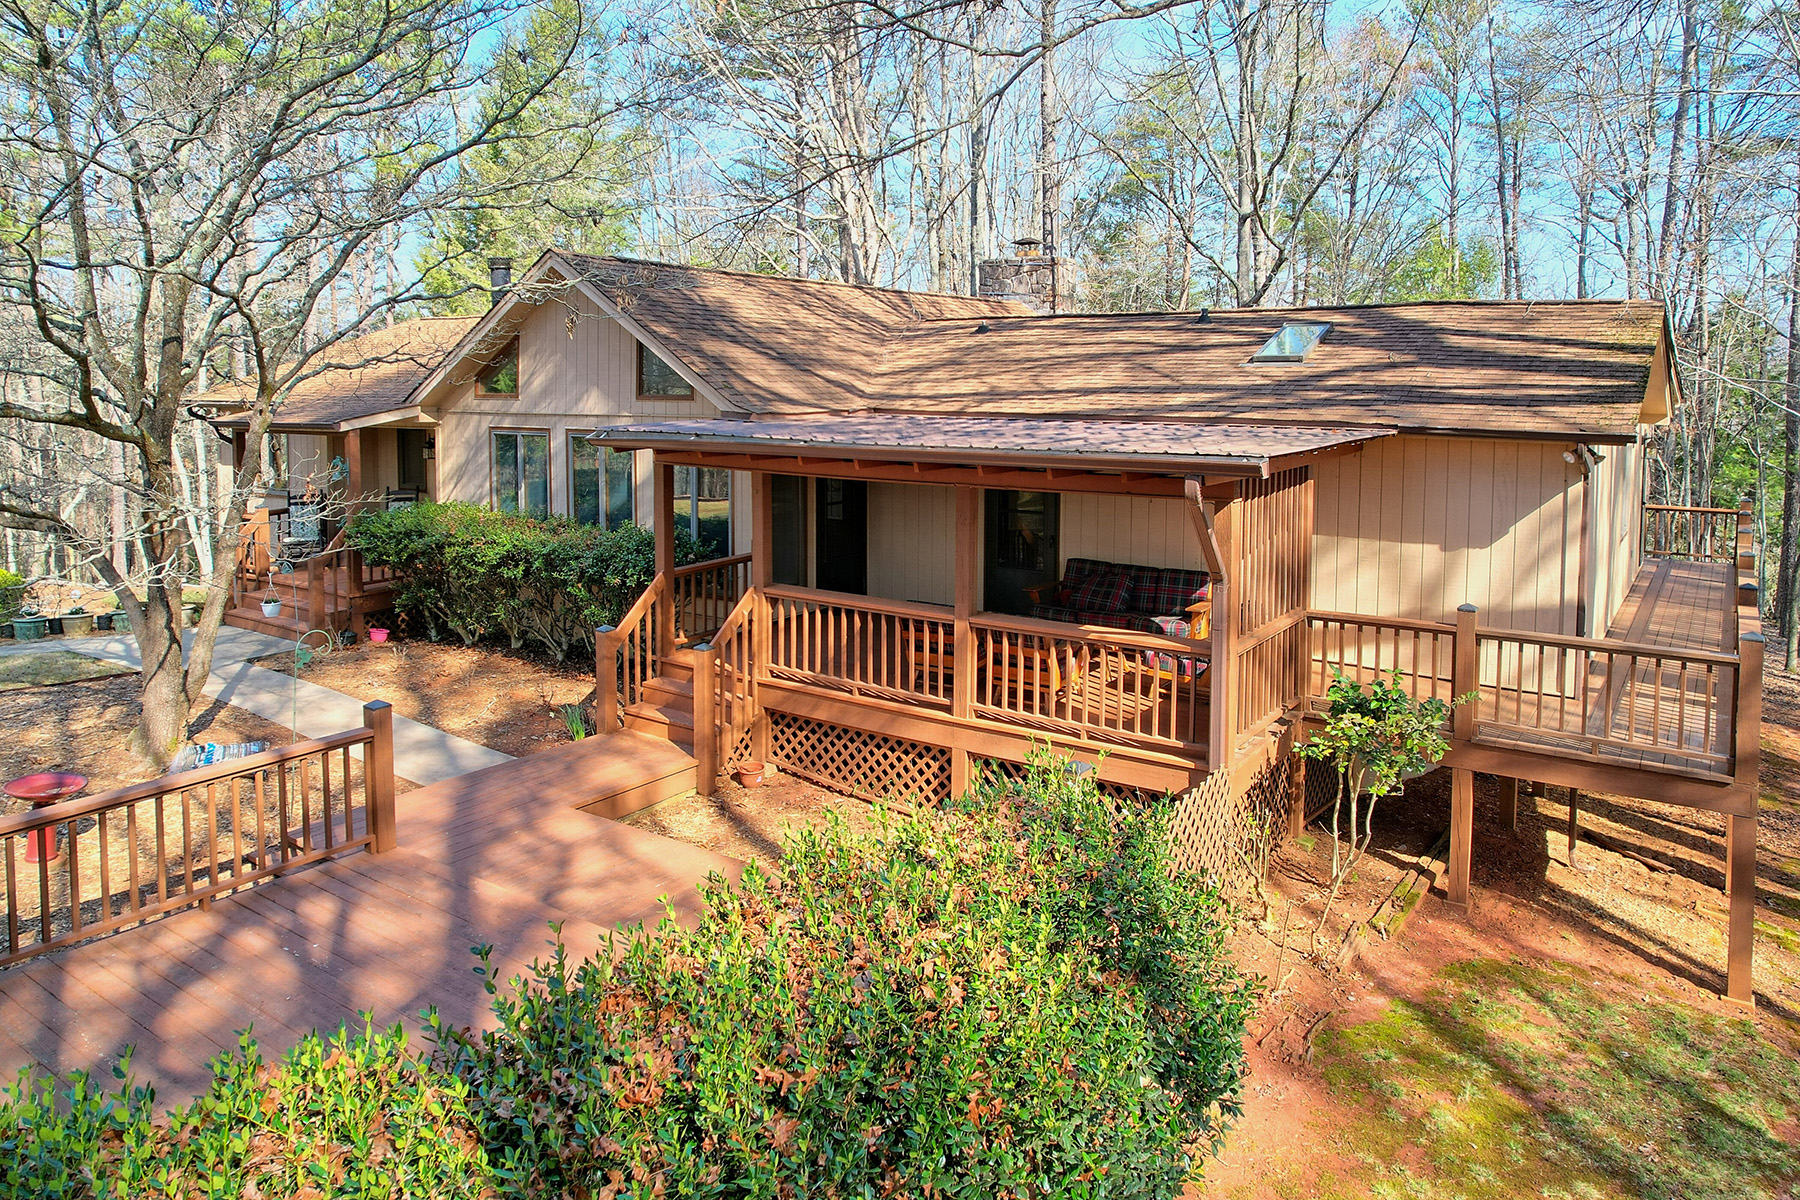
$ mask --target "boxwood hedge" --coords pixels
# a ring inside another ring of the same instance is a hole
[[[635,524],[609,530],[560,518],[543,520],[498,513],[472,504],[453,502],[362,513],[353,522],[346,539],[372,564],[392,567],[396,573],[395,606],[434,638],[451,633],[467,644],[502,639],[514,649],[534,643],[561,661],[579,646],[591,649],[596,625],[615,623],[655,576],[653,533]],[[676,562],[695,562],[699,550],[687,530],[676,530]]]
[[[130,1086],[104,1097],[78,1076],[54,1103],[49,1084],[28,1079],[0,1097],[0,1170],[12,1195],[461,1195],[628,1197],[960,1196],[1167,1197],[1178,1195],[1235,1116],[1252,986],[1228,961],[1218,898],[1204,882],[1171,869],[1164,808],[1118,808],[1046,756],[1022,784],[993,783],[947,809],[885,822],[878,837],[855,837],[840,824],[792,835],[777,874],[749,867],[737,885],[708,881],[701,918],[690,927],[668,919],[585,958],[561,948],[522,979],[491,981],[498,1028],[479,1034],[431,1023],[432,1053],[413,1055],[397,1031],[312,1039],[271,1066],[258,1065],[253,1043],[218,1061],[212,1091],[159,1124]]]

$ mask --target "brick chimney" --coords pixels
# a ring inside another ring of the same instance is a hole
[[[498,305],[511,288],[513,261],[510,257],[491,257],[487,260],[490,277],[490,306]]]
[[[1016,301],[1045,314],[1068,310],[1066,284],[1053,248],[1034,238],[1023,238],[1013,242],[1014,257],[981,261],[978,265],[978,290],[981,297]]]

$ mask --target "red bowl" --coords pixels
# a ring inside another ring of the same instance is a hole
[[[86,776],[68,772],[40,772],[16,778],[6,783],[3,789],[7,795],[17,799],[39,802],[58,800],[74,795],[84,789],[89,782]]]

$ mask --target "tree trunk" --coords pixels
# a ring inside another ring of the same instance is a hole
[[[1800,187],[1796,189],[1797,204],[1794,247],[1788,280],[1789,302],[1784,419],[1784,480],[1781,543],[1776,602],[1777,621],[1785,642],[1785,665],[1790,672],[1800,667]]]

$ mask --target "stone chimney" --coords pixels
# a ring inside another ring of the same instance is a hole
[[[1020,302],[1044,314],[1067,311],[1066,283],[1053,249],[1035,238],[1024,238],[1013,242],[1014,257],[981,261],[978,266],[978,291],[982,297]]]
[[[509,257],[491,257],[487,260],[490,277],[490,306],[498,305],[511,288],[513,260]]]

